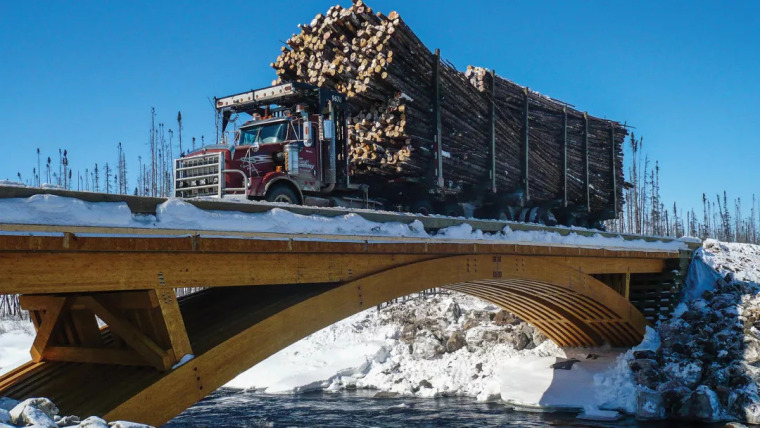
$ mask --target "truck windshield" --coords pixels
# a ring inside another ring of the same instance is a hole
[[[251,145],[257,143],[262,144],[282,142],[285,140],[287,127],[286,128],[286,123],[273,123],[249,128],[241,131],[240,145]]]

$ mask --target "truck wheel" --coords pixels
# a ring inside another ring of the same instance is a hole
[[[512,210],[508,207],[498,208],[496,219],[502,221],[514,221],[515,218]]]
[[[432,205],[427,199],[421,199],[414,202],[410,207],[410,212],[427,216],[433,213],[433,209]]]
[[[554,214],[549,210],[543,210],[543,211],[540,215],[540,223],[547,226],[555,226],[559,223],[558,222]]]
[[[457,203],[448,203],[444,205],[442,214],[446,216],[453,217],[465,217],[465,212],[461,205]]]
[[[287,203],[295,205],[299,205],[299,198],[292,189],[286,186],[278,185],[273,187],[268,191],[266,196],[266,200],[270,202],[276,202]]]

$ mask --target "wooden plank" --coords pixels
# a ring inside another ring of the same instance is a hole
[[[50,306],[44,309],[44,314],[31,348],[30,352],[33,361],[38,362],[42,360],[45,348],[47,347],[53,332],[64,309],[69,298],[63,297],[50,299]]]
[[[86,347],[96,346],[102,344],[102,336],[94,314],[92,311],[83,309],[76,309],[70,308],[70,316],[77,336],[79,340],[78,345]]]
[[[173,289],[164,289],[160,290],[150,290],[148,293],[153,295],[159,303],[159,308],[157,309],[160,313],[171,348],[173,350],[176,361],[180,360],[184,356],[193,354],[192,348],[185,327],[175,293]]]
[[[141,291],[133,292],[98,293],[98,298],[112,306],[120,310],[133,309],[150,309],[158,307],[158,302],[155,296]],[[47,308],[54,301],[60,297],[48,295],[40,295],[29,294],[19,296],[21,307],[27,310],[39,310]],[[80,311],[87,308],[80,302],[75,301],[70,304],[69,309],[73,311]]]
[[[562,256],[558,257],[544,257],[550,259],[554,262],[568,266],[588,274],[609,274],[632,273],[657,273],[662,272],[665,267],[665,261],[661,259],[631,258],[627,259],[584,257],[569,257]]]
[[[133,350],[102,347],[79,347],[49,346],[45,351],[43,356],[45,360],[100,364],[143,366],[150,365],[146,362],[145,358]]]
[[[122,338],[126,344],[132,348],[148,362],[159,370],[166,370],[170,368],[172,364],[170,356],[153,341],[127,321],[112,308],[108,307],[96,298],[92,296],[82,296],[74,298],[83,304],[92,311],[108,325],[112,332]]]
[[[206,266],[250,266],[250,257],[247,251],[263,251],[267,245],[278,245],[257,240],[204,238],[195,248],[204,253],[176,251],[185,247],[186,240],[176,238],[79,238],[80,251],[41,252],[42,245],[60,246],[60,240],[47,241],[45,237],[21,237],[34,239],[21,247],[34,248],[33,252],[25,251],[0,252],[0,293],[49,293],[144,289],[168,281],[177,287],[220,286],[342,281],[433,257],[437,254],[496,253],[542,254],[558,256],[579,256],[606,259],[633,257],[649,259],[673,258],[677,252],[614,251],[595,249],[585,249],[547,245],[495,244],[480,241],[468,243],[436,240],[425,243],[368,243],[305,241],[289,241],[284,253],[271,252],[256,255],[257,270],[208,270]],[[122,307],[144,307],[142,303],[130,303],[126,298],[118,298]],[[91,266],[108,266],[110,269],[94,270]],[[179,242],[183,244],[172,250],[172,245]],[[49,269],[39,270],[40,265],[48,265]],[[125,252],[113,249],[130,250]]]

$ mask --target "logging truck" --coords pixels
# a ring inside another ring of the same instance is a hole
[[[600,221],[614,216],[614,212],[584,212],[569,215],[558,206],[557,201],[526,201],[520,189],[496,189],[487,175],[483,177],[479,186],[462,186],[448,176],[441,160],[447,155],[443,147],[436,144],[436,154],[427,171],[417,177],[371,177],[354,175],[348,158],[350,142],[348,129],[351,107],[344,95],[332,89],[299,82],[286,82],[277,85],[214,99],[222,130],[220,142],[185,154],[174,160],[175,197],[184,198],[209,197],[247,199],[316,206],[333,206],[393,210],[417,213],[502,219],[555,225],[558,221],[566,225],[599,226]],[[234,123],[235,131],[226,131]]]

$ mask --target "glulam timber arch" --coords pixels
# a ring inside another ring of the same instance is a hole
[[[634,345],[642,339],[646,322],[642,315],[621,296],[602,283],[574,269],[541,258],[493,256],[454,256],[435,259],[398,267],[322,291],[301,286],[302,299],[294,298],[298,302],[279,310],[272,308],[272,314],[198,356],[193,361],[162,377],[105,414],[106,419],[136,419],[143,422],[162,423],[255,364],[298,340],[351,315],[389,300],[434,287],[445,287],[483,298],[500,305],[522,317],[561,345],[574,346],[608,343],[615,345]],[[238,302],[240,297],[232,290],[230,302]],[[536,286],[535,292],[525,290]],[[578,303],[583,308],[573,308]]]

